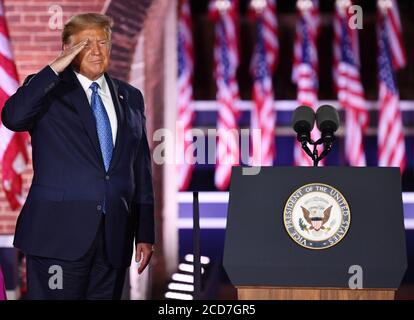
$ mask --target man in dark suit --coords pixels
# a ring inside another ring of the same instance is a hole
[[[105,15],[90,13],[73,16],[65,25],[62,35],[63,52],[53,62],[34,75],[28,77],[24,83],[6,103],[2,113],[2,121],[7,128],[14,131],[29,131],[32,141],[34,175],[30,190],[17,222],[14,244],[27,255],[28,294],[31,299],[120,299],[126,270],[130,264],[134,241],[136,245],[136,260],[141,262],[138,272],[142,272],[148,264],[152,255],[154,239],[154,202],[151,171],[151,161],[146,132],[143,96],[139,90],[124,82],[109,77],[107,73],[111,43],[111,19]]]

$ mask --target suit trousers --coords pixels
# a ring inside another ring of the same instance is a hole
[[[105,217],[103,216],[95,238],[88,252],[82,257],[75,261],[71,261],[28,255],[26,259],[27,263],[27,282],[28,290],[27,299],[32,300],[120,300],[121,296],[126,272],[127,268],[116,269],[111,266],[107,257],[105,245]]]

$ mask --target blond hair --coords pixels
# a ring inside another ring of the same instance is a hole
[[[110,41],[111,37],[111,28],[113,24],[112,18],[106,15],[97,13],[85,13],[72,16],[65,25],[62,34],[62,45],[70,43],[70,37],[84,30],[91,28],[101,28],[105,31]]]

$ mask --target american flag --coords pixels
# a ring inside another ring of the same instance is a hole
[[[277,64],[279,47],[277,35],[278,27],[276,13],[276,0],[267,0],[266,7],[262,8],[252,8],[256,13],[257,17],[256,36],[256,43],[251,64],[251,70],[254,80],[253,92],[254,108],[252,109],[251,124],[252,129],[260,129],[261,133],[261,142],[259,151],[254,150],[255,146],[253,143],[253,161],[252,165],[261,166],[272,166],[276,155],[274,136],[276,121],[276,114],[274,108],[274,96],[272,88],[272,74],[275,69]]]
[[[192,34],[191,15],[189,2],[186,0],[181,3],[179,9],[178,32],[178,97],[177,136],[177,152],[179,161],[177,165],[178,173],[178,186],[179,190],[186,190],[189,186],[194,165],[194,159],[191,128],[194,116],[194,112],[192,108],[192,85],[193,63],[193,53]]]
[[[345,149],[348,162],[351,166],[366,166],[366,161],[364,149],[363,138],[365,132],[368,126],[368,113],[364,96],[364,90],[360,80],[359,51],[358,38],[357,29],[350,29],[348,22],[351,16],[348,10],[352,3],[351,1],[344,1],[338,0],[336,7],[336,11],[334,19],[334,75],[339,103],[346,111],[346,120]]]
[[[379,0],[379,7],[381,4],[386,7],[386,12],[382,11],[380,6],[380,17],[383,18],[379,20],[385,25],[384,27],[387,33],[388,40],[391,53],[391,57],[394,70],[404,68],[407,62],[406,53],[403,42],[402,37],[402,29],[398,6],[397,1],[393,0]]]
[[[26,148],[26,144],[29,136],[25,133],[15,133],[9,130],[0,123],[0,161],[2,165],[2,185],[6,195],[9,204],[12,210],[18,209],[24,201],[22,190],[22,174],[25,169],[28,162],[28,157]],[[17,89],[19,85],[16,67],[13,58],[8,30],[5,17],[3,4],[0,0],[0,93],[0,111],[2,110],[6,101]]]
[[[317,44],[317,40],[319,25],[319,5],[317,0],[297,0],[298,14],[298,19],[296,29],[296,35],[294,47],[294,57],[292,75],[292,80],[297,86],[297,96],[298,104],[304,106],[308,106],[312,108],[316,108],[318,87],[318,67]],[[312,166],[312,161],[307,154],[303,151],[299,142],[296,142],[294,146],[294,161],[296,166]],[[316,140],[317,130],[312,130],[312,139]]]
[[[406,61],[405,56],[405,51],[403,47],[401,35],[401,27],[396,1],[390,1],[391,7],[385,7],[379,6],[379,20],[377,33],[378,37],[379,103],[378,145],[379,149],[379,166],[400,167],[401,172],[404,171],[406,163],[406,155],[404,138],[403,125],[399,102],[399,95],[395,75],[395,71],[403,67]]]
[[[236,104],[239,99],[239,94],[236,76],[236,72],[239,62],[238,52],[237,31],[238,1],[234,0],[218,0],[210,2],[209,10],[210,17],[216,21],[214,53],[216,83],[217,87],[218,118],[217,131],[218,138],[217,145],[217,161],[215,173],[215,185],[220,190],[226,190],[230,181],[232,165],[239,165],[239,145],[237,120],[239,116],[238,108]]]

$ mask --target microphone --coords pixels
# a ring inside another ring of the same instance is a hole
[[[293,112],[292,122],[292,126],[294,130],[297,134],[297,138],[299,142],[303,143],[310,142],[310,133],[314,127],[315,119],[315,114],[312,108],[307,106],[300,106]]]
[[[326,157],[329,152],[331,151],[333,143],[335,139],[334,133],[336,132],[339,126],[340,121],[338,112],[333,106],[329,105],[323,105],[317,110],[316,115],[317,128],[321,131],[321,140],[324,144],[324,148],[323,152],[319,155],[318,160],[319,161]]]
[[[334,139],[334,134],[337,130],[339,126],[340,121],[338,112],[333,106],[329,105],[323,105],[317,110],[316,115],[317,128],[321,131],[324,143],[332,143]]]

